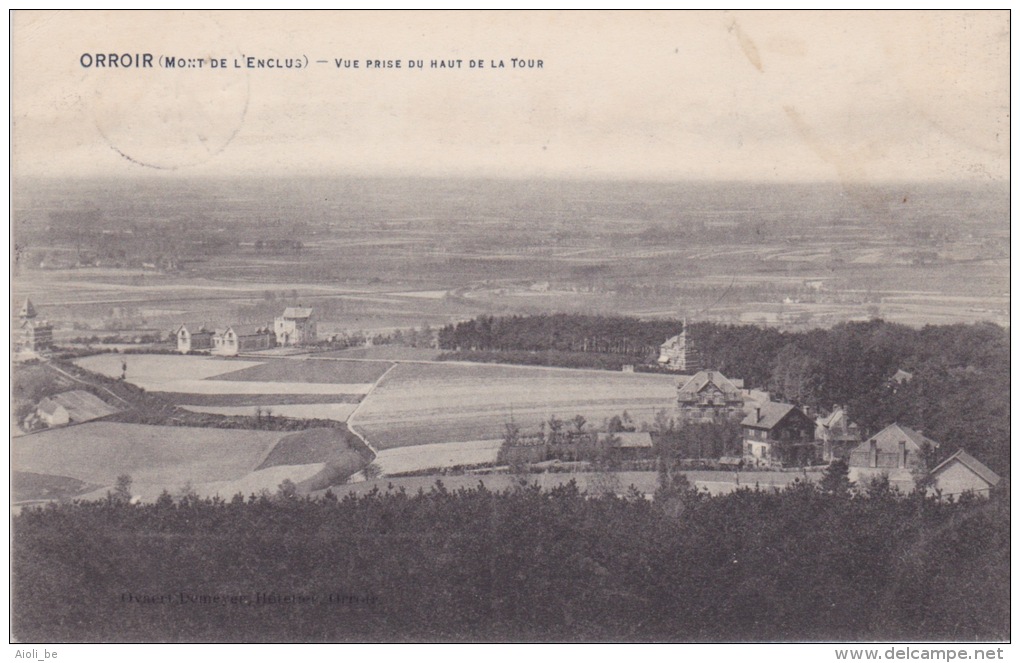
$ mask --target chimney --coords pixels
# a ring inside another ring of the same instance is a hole
[[[870,442],[869,463],[869,467],[873,468],[877,468],[877,458],[878,454],[877,447],[877,441],[873,439]]]
[[[906,441],[901,440],[898,444],[899,449],[898,450],[897,464],[900,469],[906,467],[907,462],[907,458]]]
[[[761,408],[756,406],[755,410],[756,416],[755,421],[756,423],[760,421],[761,421]]]

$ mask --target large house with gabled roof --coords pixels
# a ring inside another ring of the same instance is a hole
[[[814,438],[815,423],[804,411],[792,404],[772,402],[757,405],[741,422],[742,432],[743,458],[746,464],[754,466],[780,466],[785,467],[810,465],[815,463],[818,455]]]
[[[678,409],[680,422],[689,423],[710,423],[743,417],[745,402],[741,390],[743,386],[742,380],[731,380],[718,371],[700,371],[689,378],[681,379],[678,389]]]

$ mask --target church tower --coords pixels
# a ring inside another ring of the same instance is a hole
[[[19,312],[20,326],[20,342],[23,349],[37,351],[49,348],[53,343],[53,327],[47,321],[38,319],[38,315],[30,299],[26,298],[24,303]]]

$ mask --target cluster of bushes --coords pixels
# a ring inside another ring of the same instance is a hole
[[[1002,640],[1010,637],[1010,556],[1008,496],[953,503],[897,497],[880,487],[862,495],[800,483],[782,492],[744,489],[725,496],[707,496],[674,481],[650,502],[633,491],[625,497],[583,495],[573,483],[548,491],[524,485],[498,493],[480,487],[449,492],[439,481],[430,492],[372,492],[363,496],[300,498],[291,489],[276,496],[173,500],[167,496],[154,504],[134,505],[119,499],[27,509],[12,519],[12,635],[21,641],[255,641],[611,640],[615,641]],[[260,603],[256,594],[309,597],[307,601]],[[209,605],[190,601],[194,596],[248,597]],[[136,599],[142,597],[169,597],[142,605]]]

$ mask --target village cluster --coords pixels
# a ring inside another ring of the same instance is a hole
[[[225,356],[235,356],[241,353],[280,347],[313,345],[317,340],[317,330],[312,308],[302,307],[287,307],[281,315],[276,317],[272,324],[233,324],[218,328],[204,323],[184,323],[177,327],[173,333],[178,351],[184,354],[199,352]],[[40,317],[30,299],[26,299],[18,313],[18,330],[12,335],[16,353],[36,353],[47,350],[53,346],[53,325]]]
[[[313,345],[317,338],[316,324],[312,308],[298,307],[287,307],[281,315],[276,317],[272,325],[237,324],[219,328],[212,328],[202,323],[181,324],[175,331],[177,349],[184,354],[196,351],[208,351],[213,354],[227,356],[235,356],[242,352],[265,350],[274,347]]]
[[[907,426],[895,422],[864,441],[860,427],[850,419],[846,407],[836,406],[829,412],[819,413],[806,406],[773,401],[767,391],[744,388],[743,379],[729,378],[715,370],[698,370],[692,375],[679,376],[675,421],[681,425],[739,422],[741,433],[741,456],[721,456],[717,462],[722,468],[779,470],[823,466],[839,460],[848,464],[850,481],[863,482],[885,476],[892,486],[909,493],[925,473],[932,491],[948,497],[969,493],[986,496],[1001,478],[962,448],[930,469],[926,465],[926,455],[940,447],[940,443]],[[609,453],[619,460],[652,460],[656,455],[655,432],[637,432],[633,428],[608,432],[600,438],[597,433],[582,431],[583,422],[574,430],[517,434],[504,450],[502,460],[512,463],[593,458]],[[680,372],[698,369],[698,357],[684,332],[667,340],[660,348],[659,365]],[[910,381],[913,375],[900,369],[889,378],[891,388]]]

